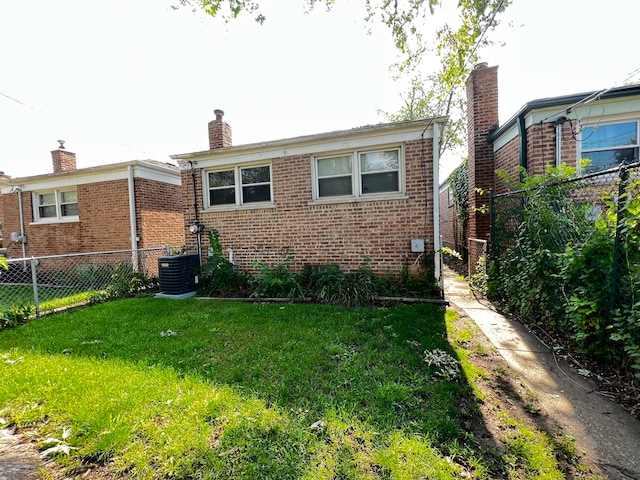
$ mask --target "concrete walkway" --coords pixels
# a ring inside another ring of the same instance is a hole
[[[475,322],[514,370],[524,378],[529,388],[537,394],[542,413],[556,421],[566,433],[575,438],[577,452],[597,464],[611,480],[640,480],[640,422],[618,405],[597,392],[596,386],[561,359],[517,321],[511,321],[500,315],[486,299],[476,298],[465,281],[460,280],[455,272],[445,268],[445,297],[451,304],[461,310]]]

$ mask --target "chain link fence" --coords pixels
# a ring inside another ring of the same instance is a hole
[[[167,246],[133,250],[126,250],[11,259],[7,259],[7,270],[0,268],[0,305],[4,309],[18,308],[24,311],[31,311],[37,315],[86,303],[92,295],[99,294],[115,284],[129,282],[137,274],[149,278],[158,277],[158,257],[170,254]]]
[[[526,217],[526,212],[537,210],[537,218],[532,219],[539,224],[538,238],[540,247],[554,253],[562,253],[567,245],[583,241],[596,227],[596,222],[613,212],[619,217],[625,214],[625,203],[619,199],[637,198],[640,191],[640,162],[634,164],[574,178],[547,182],[532,188],[491,196],[491,233],[490,254],[491,260],[499,269],[507,252],[516,247],[523,222],[532,221],[531,216]]]
[[[474,238],[469,238],[467,247],[468,255],[468,277],[471,287],[483,293],[485,293],[487,275],[487,246],[488,242],[486,240]]]
[[[534,185],[527,189],[491,196],[491,229],[489,281],[490,296],[500,300],[522,316],[562,329],[573,328],[573,334],[587,350],[597,334],[605,337],[614,324],[620,323],[620,318],[635,318],[638,313],[640,289],[640,254],[638,247],[640,236],[640,162],[600,172],[567,179],[561,171],[533,181]],[[632,355],[640,356],[640,350]]]

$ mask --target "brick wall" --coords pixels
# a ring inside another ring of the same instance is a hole
[[[178,247],[184,245],[184,222],[182,204],[181,186],[168,184],[137,177],[134,181],[136,197],[137,215],[136,219],[139,239],[139,248],[155,247],[167,244],[173,247]]]
[[[77,185],[79,222],[43,223],[33,224],[32,192],[23,192],[22,195],[28,256],[38,256],[131,249],[128,183],[127,179]],[[183,216],[181,204],[180,187],[145,179],[135,179],[139,244],[140,248],[169,244],[178,247],[184,243]],[[3,201],[5,225],[4,230],[7,238],[11,232],[20,232],[18,193],[2,195]],[[22,257],[22,245],[7,241],[7,256],[14,258]]]
[[[571,125],[567,122],[562,125],[562,140],[561,144],[562,156],[562,162],[566,163],[568,166],[579,167],[577,160],[577,156],[578,148],[577,142],[571,129]]]
[[[547,165],[554,166],[556,162],[556,136],[554,123],[546,122],[541,124],[539,123],[531,125],[527,130],[527,162],[528,164],[527,171],[530,176],[540,175],[544,174]]]
[[[411,253],[410,242],[412,238],[425,238],[427,253],[433,249],[433,213],[431,140],[427,140],[424,149],[425,159],[422,165],[422,144],[419,140],[405,144],[407,199],[378,201],[349,202],[333,204],[309,205],[312,198],[311,159],[309,155],[290,156],[272,159],[272,182],[275,208],[200,213],[200,219],[206,227],[218,229],[223,249],[232,248],[238,267],[250,269],[254,261],[278,263],[288,251],[294,252],[293,269],[300,269],[306,264],[333,264],[348,272],[361,265],[365,256],[370,257],[373,270],[379,273],[397,273],[404,267],[412,267],[419,254]],[[186,227],[194,220],[191,171],[182,171],[183,194]],[[200,209],[202,200],[201,171],[196,169],[197,197]],[[186,241],[190,249],[195,249],[195,235],[186,232]],[[203,251],[206,256],[207,241],[204,235]]]
[[[128,183],[126,179],[116,180],[82,185],[78,185],[78,205],[80,220],[80,232],[83,252],[92,252],[104,250],[110,250],[131,249]]]
[[[56,255],[65,253],[82,251],[80,228],[79,222],[33,225],[32,192],[21,192],[24,216],[25,233],[27,240],[26,248],[28,256]],[[8,241],[11,232],[20,232],[20,225],[18,193],[3,195],[3,199],[7,252],[7,256],[11,258],[19,258],[23,256],[22,245]]]
[[[511,179],[518,180],[519,176],[518,165],[519,167],[519,137],[515,137],[502,147],[495,153],[495,167],[496,171],[501,171],[507,174]],[[503,181],[496,176],[494,189],[496,194],[504,193],[509,189],[504,185]]]
[[[527,171],[529,175],[542,175],[546,170],[546,166],[556,166],[556,128],[553,122],[533,124],[527,128],[527,157],[528,167]],[[510,178],[518,180],[519,176],[518,168],[519,164],[519,137],[516,136],[495,153],[495,168],[508,174]],[[577,150],[577,142],[572,136],[569,123],[565,123],[562,128],[562,137],[561,146],[563,162],[572,167],[578,167],[576,160]],[[496,175],[495,188],[495,193],[505,193],[508,189]]]
[[[449,189],[448,187],[439,194],[440,208],[440,215],[439,219],[440,231],[443,241],[443,246],[461,252],[463,248],[465,241],[463,237],[463,226],[461,221],[457,214],[456,208],[453,204],[449,205]]]

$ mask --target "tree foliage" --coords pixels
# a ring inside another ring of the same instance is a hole
[[[463,89],[465,80],[477,59],[477,52],[480,47],[492,43],[486,35],[498,25],[497,16],[507,8],[511,0],[455,0],[407,0],[360,0],[364,3],[366,25],[382,24],[388,29],[399,55],[399,60],[394,66],[396,80],[408,79],[409,86],[402,96],[404,104],[397,113],[381,112],[390,121],[396,121],[447,116],[450,120],[443,133],[440,149],[440,154],[462,144],[467,130],[464,115],[465,101]],[[252,15],[257,22],[262,24],[266,20],[257,0],[179,0],[179,4],[228,21],[237,17],[243,12]],[[452,6],[456,7],[457,17],[454,21],[438,26],[435,21],[438,12]],[[306,12],[323,5],[329,11],[337,0],[301,0]],[[425,73],[422,60],[427,53],[439,59],[439,65],[434,72]],[[427,31],[434,35],[425,35]]]

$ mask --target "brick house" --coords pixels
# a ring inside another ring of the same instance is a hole
[[[297,270],[306,265],[336,265],[345,271],[355,270],[367,257],[374,272],[396,275],[405,267],[411,271],[421,270],[420,265],[426,258],[430,266],[438,245],[437,200],[434,196],[438,183],[437,161],[439,133],[447,118],[438,118],[378,125],[239,146],[232,146],[231,128],[223,118],[224,112],[215,110],[216,119],[209,123],[209,150],[171,156],[179,163],[182,175],[186,244],[205,258],[208,244],[203,229],[216,228],[220,234],[221,245],[232,252],[234,262],[241,268],[251,269],[254,262],[279,263],[289,251],[293,254],[292,267]]]
[[[467,81],[467,109],[470,218],[466,237],[488,240],[489,234],[489,214],[481,212],[489,203],[487,194],[481,195],[476,191],[476,187],[487,193],[492,188],[497,194],[508,190],[495,171],[505,172],[512,178],[518,178],[520,169],[524,169],[529,175],[543,174],[547,166],[557,166],[563,163],[577,168],[579,172],[588,173],[616,166],[623,162],[638,161],[639,155],[640,85],[626,86],[597,91],[539,99],[528,102],[503,125],[498,124],[498,67],[479,64],[471,73]],[[441,230],[446,234],[449,220],[445,213],[441,218]],[[448,189],[444,183],[440,190],[442,199]],[[445,239],[445,243],[456,241],[451,237]],[[588,159],[590,163],[583,165],[582,159]]]
[[[462,251],[461,247],[464,243],[462,222],[458,216],[453,200],[453,196],[448,184],[448,179],[446,179],[439,185],[439,196],[440,232],[442,239],[442,246],[450,248],[459,252]]]
[[[74,253],[82,253],[152,247],[168,244],[175,246],[184,245],[180,174],[176,166],[150,160],[125,162],[76,170],[76,155],[61,147],[52,151],[53,173],[19,178],[4,178],[0,184],[0,203],[5,245],[8,259]]]

